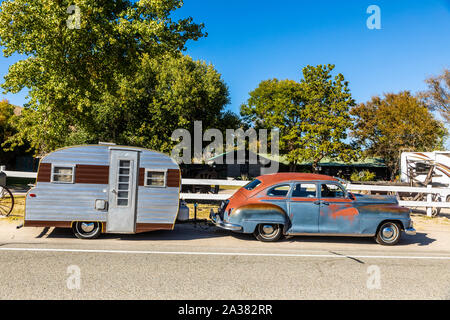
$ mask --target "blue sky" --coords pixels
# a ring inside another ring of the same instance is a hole
[[[335,71],[342,73],[349,82],[352,93],[357,102],[364,102],[372,96],[388,92],[407,90],[414,92],[425,89],[424,78],[441,73],[444,67],[450,67],[450,0],[408,1],[312,1],[290,0],[275,1],[271,0],[185,0],[184,6],[175,13],[174,17],[192,16],[196,22],[204,22],[208,37],[195,42],[188,42],[186,52],[194,58],[211,62],[222,75],[230,90],[231,102],[228,109],[239,113],[239,106],[247,100],[248,92],[256,88],[260,81],[272,78],[300,80],[303,66],[332,63],[336,65]],[[366,13],[367,6],[377,4],[381,10],[381,30],[371,30],[367,28],[366,21],[370,14]],[[24,105],[26,91],[15,95],[0,95],[16,105]],[[17,60],[17,56],[7,59],[0,57],[0,74],[2,78],[7,72],[8,66]]]
[[[425,89],[424,78],[441,73],[444,67],[450,67],[450,0],[412,1],[307,1],[292,0],[272,1],[229,0],[225,1],[185,0],[185,5],[177,14],[193,16],[196,22],[205,22],[208,37],[199,41],[188,43],[187,53],[197,59],[201,59],[214,64],[230,88],[231,100],[230,109],[236,112],[248,97],[248,92],[256,88],[260,81],[271,78],[300,80],[303,66],[332,63],[336,65],[335,71],[342,73],[349,82],[352,93],[357,102],[363,102],[375,95],[403,90],[417,91]],[[377,4],[381,10],[381,30],[371,30],[367,28],[366,21],[370,15],[365,12],[370,4]]]

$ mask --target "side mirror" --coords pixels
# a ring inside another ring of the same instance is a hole
[[[352,200],[355,200],[355,198],[353,194],[349,192],[348,194],[348,198]]]

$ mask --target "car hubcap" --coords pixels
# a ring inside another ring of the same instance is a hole
[[[391,227],[387,227],[383,229],[383,237],[388,239],[392,238],[392,237],[394,233],[393,229]]]
[[[84,222],[81,224],[81,228],[83,232],[89,233],[93,231],[95,227],[94,223],[86,223]]]
[[[274,227],[271,225],[264,225],[262,229],[263,229],[263,232],[267,235],[269,235],[273,233],[274,231]]]
[[[382,229],[381,236],[385,242],[390,242],[394,241],[397,237],[398,231],[396,227],[394,225],[390,224],[388,225]]]

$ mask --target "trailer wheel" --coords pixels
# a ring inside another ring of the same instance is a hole
[[[94,239],[98,237],[100,235],[101,231],[101,224],[98,222],[87,222],[77,221],[79,222],[74,222],[72,228],[73,232],[77,238],[82,239]]]

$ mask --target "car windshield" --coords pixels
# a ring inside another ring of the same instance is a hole
[[[256,179],[252,181],[243,187],[244,189],[248,190],[252,190],[254,189],[261,184],[261,181],[257,179]]]

